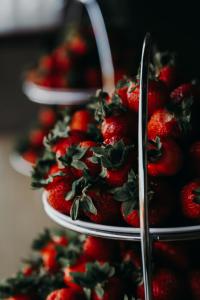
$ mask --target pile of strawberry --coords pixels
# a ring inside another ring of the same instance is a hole
[[[123,300],[144,299],[144,291],[143,282],[141,274],[141,266],[140,249],[138,243],[120,242],[92,237],[79,236],[66,234],[66,232],[55,230],[46,230],[33,242],[32,246],[34,253],[32,257],[23,261],[23,266],[19,272],[14,276],[0,283],[0,299],[15,300],[85,300],[89,299],[94,300]],[[153,249],[153,255],[156,262],[153,266],[153,274],[152,283],[154,300],[172,300],[183,299],[200,300],[200,267],[198,258],[200,247],[199,241],[188,244],[177,243],[155,242]],[[181,289],[184,283],[185,290]]]
[[[128,225],[139,228],[138,174],[137,165],[137,130],[139,95],[140,87],[137,75],[134,79],[125,78],[119,81],[113,93],[109,95],[101,90],[87,107],[68,114],[63,121],[59,121],[45,139],[45,152],[34,169],[32,183],[32,187],[44,187],[50,205],[60,212],[75,218],[88,219],[93,222],[103,224]],[[194,82],[181,83],[176,66],[171,64],[161,66],[160,63],[152,66],[149,82],[148,99],[148,174],[149,221],[151,226],[177,226],[185,224],[195,224],[200,222],[200,179],[200,142],[199,119],[200,99],[199,86]]]
[[[68,33],[65,39],[65,41],[60,44],[48,54],[41,56],[36,67],[27,72],[26,77],[27,80],[44,87],[53,88],[96,88],[101,86],[101,77],[97,52],[94,38],[86,27],[81,29],[73,26],[68,28]]]
[[[20,154],[25,160],[33,165],[35,164],[38,158],[42,155],[44,146],[43,144],[43,140],[44,138],[49,132],[52,129],[56,122],[61,116],[61,112],[56,108],[44,107],[39,110],[39,112],[37,118],[37,120],[34,125],[29,131],[29,132],[24,135],[23,138],[19,138],[17,142],[16,148],[16,152]]]

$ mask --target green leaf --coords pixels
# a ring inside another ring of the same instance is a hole
[[[73,202],[70,212],[70,217],[71,215],[72,220],[76,220],[78,216],[80,203],[80,198],[76,198]]]
[[[133,201],[125,201],[127,202],[123,202],[122,205],[123,214],[126,216],[128,216],[136,207],[136,203]]]
[[[93,203],[92,198],[87,195],[83,195],[81,199],[82,202],[81,205],[84,210],[89,212],[95,215],[97,215],[97,210]]]
[[[84,162],[77,160],[74,159],[71,164],[71,166],[79,170],[89,169],[88,168],[87,166]]]
[[[95,288],[95,291],[98,297],[101,299],[103,298],[105,292],[102,286],[100,285],[102,284],[97,284]]]

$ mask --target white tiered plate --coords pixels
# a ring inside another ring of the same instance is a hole
[[[15,152],[11,154],[9,158],[11,166],[12,166],[14,170],[21,174],[25,176],[31,176],[32,168],[32,164],[25,160],[19,153]]]
[[[26,96],[32,101],[40,104],[53,105],[78,105],[87,103],[92,95],[94,95],[95,91],[94,89],[52,89],[43,87],[28,81],[23,82],[23,91]]]

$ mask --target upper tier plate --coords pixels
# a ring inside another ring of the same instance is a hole
[[[31,82],[25,81],[23,84],[23,91],[26,96],[32,101],[40,104],[53,105],[77,105],[84,104],[88,102],[91,96],[95,94],[95,90],[93,89],[53,89],[42,87]]]

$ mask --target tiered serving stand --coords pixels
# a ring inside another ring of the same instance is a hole
[[[151,49],[151,39],[150,34],[147,34],[144,40],[141,59],[140,78],[140,98],[138,128],[138,150],[139,172],[139,191],[140,213],[140,228],[111,226],[101,225],[79,220],[74,221],[69,217],[58,212],[49,205],[46,192],[43,193],[43,203],[44,209],[48,216],[58,224],[65,228],[88,235],[118,240],[136,241],[141,243],[143,271],[143,275],[145,294],[145,300],[152,300],[152,291],[151,280],[152,274],[151,265],[152,257],[151,252],[152,244],[155,240],[172,241],[196,239],[200,239],[200,225],[196,226],[175,227],[161,228],[150,228],[148,220],[148,204],[147,189],[148,185],[147,178],[147,99],[148,87],[149,60]],[[84,4],[89,15],[94,32],[98,50],[101,65],[102,79],[104,90],[109,92],[114,89],[114,71],[109,43],[102,14],[96,0],[77,0]],[[67,90],[49,89],[43,88],[29,82],[24,82],[23,89],[28,98],[33,101],[38,103],[52,105],[76,105],[87,102],[93,91],[85,90]]]
[[[200,225],[196,226],[175,227],[161,228],[150,228],[148,221],[148,204],[147,189],[148,185],[147,178],[147,118],[147,103],[148,81],[149,58],[151,46],[151,39],[150,34],[147,34],[144,41],[141,60],[140,85],[140,101],[139,110],[138,133],[138,144],[139,176],[139,190],[140,212],[140,228],[111,226],[101,225],[79,220],[74,221],[69,217],[60,213],[52,208],[48,203],[46,191],[43,195],[43,201],[44,209],[48,216],[58,224],[65,228],[88,235],[118,240],[137,241],[141,243],[142,256],[143,274],[145,296],[145,300],[152,300],[152,287],[151,282],[152,272],[151,267],[152,257],[151,252],[152,244],[155,240],[172,241],[198,239],[200,238]]]
[[[98,52],[100,62],[102,77],[103,89],[108,92],[111,92],[114,88],[114,70],[110,46],[106,29],[103,17],[100,9],[98,3],[94,0],[76,0],[84,4],[89,16],[94,34]],[[90,97],[95,94],[95,90],[81,89],[58,89],[46,88],[33,83],[29,81],[23,81],[23,91],[27,98],[33,102],[45,105],[57,105],[74,106],[84,104],[90,101]],[[19,173],[26,176],[30,176],[32,169],[32,165],[21,157],[18,153],[15,152],[10,155],[10,162],[12,167]]]

